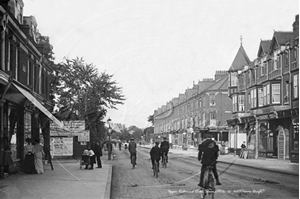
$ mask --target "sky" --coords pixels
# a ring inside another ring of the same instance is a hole
[[[260,40],[271,40],[274,31],[292,31],[292,25],[299,10],[299,0],[293,0],[156,0],[24,0],[24,16],[34,16],[38,24],[37,28],[42,35],[49,36],[52,45],[56,63],[62,62],[65,57],[72,59],[78,57],[84,59],[86,64],[92,64],[97,68],[99,73],[104,72],[114,75],[112,80],[116,81],[126,99],[123,105],[118,105],[116,110],[108,110],[107,117],[111,119],[113,123],[122,123],[127,127],[134,125],[140,128],[145,128],[152,125],[146,120],[156,110],[189,88],[206,78],[213,78],[217,70],[228,70],[242,42],[242,44],[250,60],[256,59]]]

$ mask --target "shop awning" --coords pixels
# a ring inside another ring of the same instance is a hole
[[[27,91],[20,87],[14,83],[12,84],[19,90],[21,94],[25,96],[29,101],[41,111],[50,119],[59,126],[59,127],[64,128],[64,124],[51,114],[37,99],[31,94]]]

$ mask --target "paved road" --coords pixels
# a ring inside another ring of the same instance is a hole
[[[199,174],[200,164],[196,159],[183,156],[179,154],[170,154],[170,162],[167,169],[162,168],[158,178],[154,178],[149,159],[149,149],[139,148],[138,152],[137,167],[133,170],[130,163],[128,151],[123,150],[121,151],[116,150],[116,159],[112,163],[114,166],[113,171],[111,197],[112,199],[121,198],[199,198],[199,188],[196,186],[199,180]],[[298,194],[299,190],[298,176],[280,174],[226,164],[219,164],[218,167],[222,184],[222,186],[217,186],[217,191],[214,198],[299,198]]]

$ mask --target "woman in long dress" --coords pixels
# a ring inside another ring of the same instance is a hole
[[[35,152],[34,147],[30,138],[26,138],[27,145],[24,148],[24,154],[25,156],[23,164],[23,169],[22,167],[23,172],[28,173],[35,173],[34,155]]]
[[[40,146],[40,141],[37,139],[36,138],[34,147],[35,153],[35,167],[38,174],[42,174],[44,173],[43,164],[43,158],[45,154],[43,148],[41,144]]]

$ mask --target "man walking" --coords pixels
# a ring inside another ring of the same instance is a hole
[[[136,148],[137,146],[135,142],[134,143],[134,138],[131,138],[131,141],[130,141],[128,149],[130,153],[130,159],[132,162],[132,157],[135,156],[136,161],[137,159],[136,152],[137,154]]]

